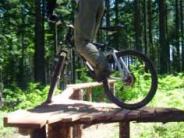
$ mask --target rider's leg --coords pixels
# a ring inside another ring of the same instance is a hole
[[[104,1],[102,0],[80,0],[79,4],[79,8],[76,14],[75,19],[75,29],[74,36],[76,49],[80,54],[82,56],[94,67],[95,71],[96,74],[99,79],[100,80],[105,79],[103,78],[110,74],[109,73],[106,59],[104,55],[96,48],[96,46],[91,43],[93,40],[99,25],[101,18],[103,14],[104,8]]]

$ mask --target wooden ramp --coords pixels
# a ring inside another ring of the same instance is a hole
[[[91,94],[91,88],[101,85],[97,83],[85,83],[87,84],[75,85],[71,85],[61,94],[53,98],[52,103],[48,104],[43,104],[38,106],[33,109],[29,110],[20,110],[11,113],[4,117],[4,126],[9,127],[16,127],[23,131],[21,132],[29,132],[32,138],[47,138],[45,137],[52,138],[80,138],[82,131],[82,125],[88,126],[94,124],[99,123],[103,123],[120,122],[120,138],[129,138],[129,122],[133,121],[140,122],[162,122],[164,123],[169,122],[184,121],[184,111],[176,109],[164,108],[151,108],[147,107],[136,110],[129,110],[121,109],[114,104],[102,103],[97,103],[86,101],[82,101],[83,95],[82,89],[88,89],[88,95],[90,100]]]

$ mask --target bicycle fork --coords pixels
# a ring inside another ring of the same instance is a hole
[[[112,53],[113,58],[115,62],[117,65],[120,75],[122,80],[126,83],[127,79],[132,79],[132,77],[131,73],[128,68],[128,67],[122,57],[118,58],[116,54],[117,54],[118,51],[117,50],[113,50]]]
[[[66,57],[67,56],[67,52],[65,51],[61,51],[58,55],[58,60],[53,73],[51,80],[50,88],[48,94],[46,101],[47,103],[51,102],[52,98],[52,96],[60,79],[61,73],[62,75],[64,70]]]

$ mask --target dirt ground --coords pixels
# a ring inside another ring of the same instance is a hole
[[[117,123],[114,123],[110,124],[102,124],[94,125],[84,129],[82,135],[83,133],[82,138],[116,138],[118,135],[118,125]],[[29,138],[29,136],[27,136],[19,135],[18,133],[14,133],[12,137],[12,135],[10,136],[6,136],[3,138]]]
[[[103,124],[95,125],[88,128],[83,131],[83,137],[81,138],[119,138],[117,137],[119,133],[117,132],[119,132],[118,125],[117,123],[112,123],[114,124],[105,124],[105,125]]]

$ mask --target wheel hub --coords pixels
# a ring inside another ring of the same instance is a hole
[[[126,86],[133,86],[135,82],[135,78],[132,74],[128,74],[127,76],[123,81]]]

